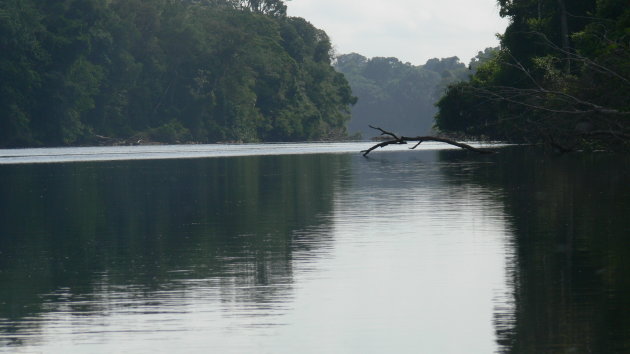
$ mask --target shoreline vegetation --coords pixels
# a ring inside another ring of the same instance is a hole
[[[0,78],[0,147],[23,147],[64,146],[149,141],[170,143],[192,141],[207,143],[221,141],[296,141],[330,139],[347,136],[345,125],[350,118],[350,106],[356,101],[344,76],[333,68],[333,49],[327,34],[301,18],[287,16],[285,3],[280,0],[249,1],[219,0],[65,0],[58,1],[9,0],[0,3]]]
[[[189,141],[164,141],[154,140],[138,135],[127,138],[113,138],[99,135],[95,135],[92,143],[84,145],[73,145],[76,146],[131,146],[156,145],[189,145],[212,144],[237,144],[260,143],[277,143],[275,142],[249,142],[241,140],[231,140],[211,142]],[[342,139],[331,139],[311,140],[308,142],[334,142],[357,141],[357,140],[350,137]],[[305,142],[303,141],[293,141],[296,143]],[[377,140],[378,137],[375,137],[370,140]]]
[[[11,0],[0,3],[0,78],[0,147],[92,146],[319,141],[343,141],[369,138],[370,126],[381,126],[399,136],[430,136],[456,140],[462,137],[511,143],[544,144],[562,152],[592,150],[630,151],[630,8],[625,0],[580,0],[498,1],[501,16],[511,19],[504,34],[499,35],[501,46],[480,51],[467,67],[455,57],[430,60],[417,67],[390,57],[367,58],[355,53],[336,55],[328,35],[302,18],[287,16],[284,0],[65,0],[50,2],[31,0]]]
[[[470,80],[456,83],[449,86],[437,104],[436,128],[443,132],[452,132],[475,136],[482,135],[494,140],[548,145],[561,152],[588,150],[630,151],[630,8],[625,0],[543,0],[537,1],[515,0],[499,0],[500,15],[511,20],[504,34],[500,35],[501,46],[490,53],[486,61],[478,65]]]

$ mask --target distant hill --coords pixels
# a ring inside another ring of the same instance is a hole
[[[435,104],[446,87],[451,83],[468,79],[471,71],[455,57],[428,60],[424,65],[416,66],[409,63],[403,63],[396,58],[375,57],[370,59],[356,53],[352,53],[338,56],[334,65],[337,70],[345,75],[352,89],[353,95],[358,98],[358,103],[351,109],[352,117],[348,125],[349,134],[360,133],[365,140],[377,135],[368,125],[380,126],[389,130],[407,135],[424,135],[430,132],[434,123],[434,117],[437,111]]]

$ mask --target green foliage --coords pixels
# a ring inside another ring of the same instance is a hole
[[[156,141],[160,141],[170,143],[180,143],[183,141],[190,141],[191,137],[190,131],[182,125],[182,123],[176,120],[173,120],[161,126],[150,129],[147,134],[149,138]]]
[[[434,103],[446,86],[451,83],[467,79],[469,74],[464,64],[460,63],[457,57],[438,59],[431,59],[423,66],[414,66],[409,63],[403,63],[395,58],[376,57],[369,59],[355,53],[338,56],[334,66],[348,78],[353,92],[358,98],[358,102],[352,109],[352,119],[348,125],[350,133],[361,133],[364,138],[373,136],[374,132],[368,125],[383,126],[392,131],[403,132],[407,135],[425,135],[431,130],[433,123],[433,117],[436,111]]]
[[[471,60],[469,64],[469,68],[473,74],[476,73],[478,69],[481,65],[493,60],[500,54],[500,50],[498,47],[492,48],[494,47],[487,47],[483,51],[479,51],[477,55],[473,58]]]
[[[185,141],[211,142],[220,141],[295,141],[345,135],[345,124],[349,118],[349,106],[354,102],[347,81],[331,67],[331,44],[326,34],[303,19],[286,17],[286,7],[281,0],[253,1],[204,0],[68,0],[49,2],[30,0],[8,0],[0,2],[0,75],[0,146],[65,145],[90,142],[97,135],[123,139],[137,134],[164,142]]]
[[[609,0],[585,0],[568,2],[564,0],[529,0],[499,1],[502,15],[510,17],[511,23],[501,37],[502,48],[482,65],[475,64],[475,74],[468,85],[451,86],[438,104],[440,111],[437,117],[437,126],[439,130],[481,135],[513,141],[543,141],[564,149],[586,148],[590,149],[628,147],[630,140],[630,102],[628,95],[630,91],[630,9],[625,1]]]

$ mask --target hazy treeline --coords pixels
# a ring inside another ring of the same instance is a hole
[[[501,49],[495,53],[492,59],[478,66],[478,71],[469,82],[453,84],[438,104],[437,127],[441,130],[515,141],[546,142],[560,149],[569,150],[577,148],[627,147],[630,140],[630,10],[627,0],[536,0],[499,0],[500,14],[510,19],[510,23],[501,38]]]
[[[471,71],[455,57],[428,60],[425,65],[415,66],[409,63],[402,63],[399,59],[391,57],[377,57],[369,59],[357,53],[353,53],[338,56],[334,66],[341,72],[344,73],[350,84],[354,95],[358,98],[358,102],[352,109],[352,118],[348,125],[349,133],[361,133],[364,139],[378,134],[368,127],[371,124],[408,135],[427,134],[432,128],[437,110],[435,104],[448,84],[468,79]]]
[[[287,17],[285,4],[279,0],[248,1],[206,0],[64,0],[57,1],[3,0],[0,6],[0,146],[39,146],[89,144],[110,139],[144,139],[168,142],[263,141],[288,141],[344,137],[350,106],[354,101],[347,80],[331,66],[332,49],[328,35],[303,19]]]

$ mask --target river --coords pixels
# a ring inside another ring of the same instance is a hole
[[[403,146],[374,151],[366,159],[357,153],[370,143],[285,144],[0,150],[0,352],[37,353],[489,353],[621,353],[630,350],[630,157],[604,153],[561,155],[524,147],[500,147],[497,154],[485,155],[428,144],[410,152]]]

